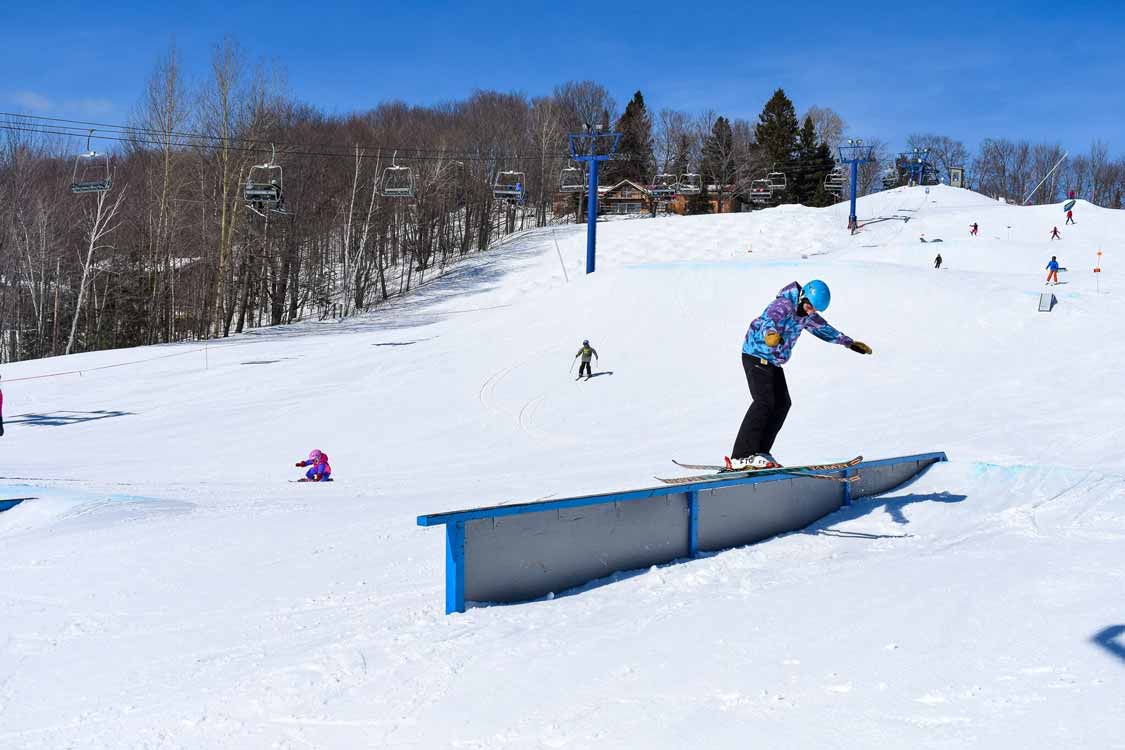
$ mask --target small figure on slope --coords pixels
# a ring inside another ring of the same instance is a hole
[[[940,269],[943,259],[939,252],[935,257],[934,264],[934,269]]]
[[[585,371],[587,379],[592,378],[591,365],[591,357],[596,360],[598,357],[596,350],[590,345],[588,340],[584,340],[580,349],[575,356],[575,360],[581,357],[581,362],[577,379],[580,379]]]
[[[1062,238],[1056,225],[1052,230],[1050,237],[1051,240],[1060,239]]]
[[[299,468],[310,467],[306,473],[305,478],[296,481],[303,482],[318,482],[331,481],[331,469],[327,454],[319,450],[314,449],[309,454],[308,459],[296,463],[295,466]]]
[[[1066,216],[1067,218],[1065,224],[1076,224],[1073,218],[1073,210],[1066,210]]]
[[[829,307],[830,290],[823,281],[813,280],[803,287],[795,281],[783,288],[761,316],[752,321],[745,336],[742,351],[742,361],[752,400],[743,420],[730,457],[725,462],[729,470],[744,470],[779,467],[769,452],[790,408],[791,403],[782,366],[788,361],[799,336],[805,329],[823,341],[843,345],[858,353],[871,355],[872,349],[864,343],[856,341],[833,328],[819,313]]]
[[[975,222],[970,225],[970,236],[977,236],[979,227],[977,222]]]
[[[1060,267],[1056,256],[1053,256],[1045,268],[1048,270],[1047,278],[1045,283],[1048,284],[1053,283],[1057,285],[1058,283],[1058,271]]]

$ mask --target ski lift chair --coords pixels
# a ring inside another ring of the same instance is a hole
[[[884,189],[890,189],[898,185],[899,180],[899,176],[896,169],[889,167],[883,172],[882,178],[882,182]]]
[[[283,204],[283,171],[280,165],[274,164],[271,159],[270,163],[251,166],[248,171],[247,176],[242,186],[242,195],[244,203],[248,209],[264,217],[267,212],[286,213]]]
[[[787,186],[786,173],[778,171],[768,172],[767,179],[770,185],[772,191],[784,191]]]
[[[384,169],[380,184],[380,193],[383,197],[394,198],[413,198],[415,194],[415,181],[412,169],[410,167],[397,164],[397,149],[392,157],[392,165]]]
[[[87,142],[87,151],[76,156],[70,189],[75,194],[108,192],[112,185],[112,177],[108,154],[95,152],[90,147],[90,141],[94,131],[90,130]]]
[[[838,190],[843,186],[845,179],[843,168],[837,166],[831,169],[825,178],[824,187],[831,190],[833,189]]]
[[[502,200],[522,202],[524,194],[524,187],[526,180],[525,173],[514,171],[504,171],[497,174],[493,187],[493,194],[495,198]]]
[[[683,195],[695,195],[701,193],[701,178],[699,174],[695,173],[685,173],[680,176],[678,187],[678,192]]]
[[[560,180],[560,192],[568,193],[575,192],[581,192],[584,188],[584,176],[582,170],[575,167],[567,167],[562,170]]]
[[[767,203],[771,199],[772,191],[769,179],[757,179],[752,181],[750,191],[751,202],[761,204]]]
[[[380,185],[380,194],[385,197],[394,198],[412,198],[415,194],[415,182],[411,168],[405,166],[393,165],[384,169]]]
[[[677,192],[677,179],[676,175],[661,173],[656,176],[650,191],[653,196],[659,198],[664,198]]]

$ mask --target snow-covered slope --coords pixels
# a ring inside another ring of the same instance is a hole
[[[380,747],[385,748],[685,747],[1125,747],[1125,636],[1113,629],[1125,620],[1125,456],[1120,449],[1125,327],[1114,306],[1122,291],[1113,269],[1125,231],[1125,213],[1078,203],[1075,226],[1063,227],[1061,206],[1009,207],[964,190],[897,189],[860,200],[861,233],[846,233],[847,208],[782,207],[752,214],[617,221],[599,225],[598,274],[584,277],[584,227],[535,230],[465,264],[404,302],[363,318],[262,331],[211,344],[152,347],[21,363],[3,368],[7,434],[0,439],[1,475],[0,495],[40,497],[0,515],[0,748]],[[784,463],[945,450],[952,459],[907,489],[836,514],[803,533],[650,571],[548,601],[442,615],[443,535],[414,525],[417,513],[648,485],[677,458],[711,461],[728,452],[749,399],[738,358],[744,327],[786,282],[820,277],[833,287],[829,321],[876,350],[867,358],[805,337],[786,370],[794,405],[774,452]],[[289,484],[294,463],[314,447],[329,452],[337,481],[330,485]],[[1054,313],[1036,312],[1046,261],[1055,253],[1065,268]],[[578,383],[566,372],[583,337],[599,350],[602,376]],[[1098,248],[1105,252],[1099,294],[1093,269]]]

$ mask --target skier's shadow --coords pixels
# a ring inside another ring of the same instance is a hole
[[[598,372],[593,372],[587,379],[597,378],[606,375],[614,375],[613,371],[602,371]]]
[[[894,522],[901,525],[906,525],[910,523],[905,511],[908,506],[925,502],[958,503],[967,499],[966,495],[943,492],[925,494],[911,494],[864,500],[857,500],[854,505],[844,507],[805,529],[803,533],[818,534],[827,533],[827,535],[868,537],[864,532],[848,532],[832,529],[831,526],[872,514],[880,509],[889,514]],[[896,537],[901,535],[876,535],[872,538]]]
[[[129,415],[134,413],[114,410],[99,410],[90,412],[72,411],[61,411],[42,414],[22,414],[6,420],[6,424],[25,424],[33,426],[65,426],[73,424]]]

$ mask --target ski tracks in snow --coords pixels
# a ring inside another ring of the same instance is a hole
[[[550,440],[560,442],[566,441],[562,435],[553,434],[535,426],[535,414],[552,393],[558,390],[559,386],[545,390],[522,402],[519,408],[506,408],[500,405],[500,398],[497,393],[498,387],[514,373],[524,368],[550,350],[544,347],[530,356],[494,372],[483,381],[478,390],[478,400],[488,414],[505,419],[512,419],[516,427],[524,434],[536,441]]]

